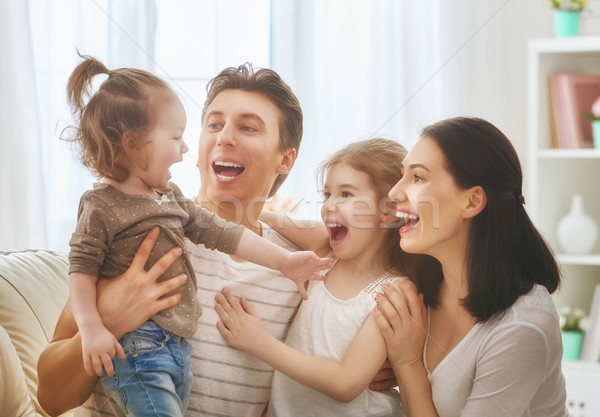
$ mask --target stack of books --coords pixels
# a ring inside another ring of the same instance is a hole
[[[593,134],[590,120],[585,119],[583,115],[591,113],[592,104],[600,95],[600,75],[572,73],[555,73],[548,76],[550,121],[553,147],[570,149],[587,148],[593,148]]]

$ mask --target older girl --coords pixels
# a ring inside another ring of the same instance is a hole
[[[309,300],[302,302],[284,343],[268,334],[251,304],[242,298],[240,305],[227,289],[217,297],[217,309],[222,321],[217,326],[227,342],[258,357],[276,370],[267,415],[283,417],[313,415],[398,416],[403,414],[398,393],[393,390],[375,392],[366,388],[386,359],[385,344],[372,315],[376,294],[384,284],[403,279],[408,265],[406,257],[398,245],[397,223],[386,195],[401,175],[397,160],[403,158],[406,150],[393,140],[372,139],[352,144],[332,155],[323,165],[322,173],[324,177],[322,218],[325,227],[294,227],[289,220],[275,228],[302,248],[313,248],[319,253],[332,253],[335,265],[327,272],[325,282],[311,283],[308,288]],[[274,227],[281,219],[270,219]]]

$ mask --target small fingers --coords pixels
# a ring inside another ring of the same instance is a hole
[[[256,317],[258,317],[258,313],[255,308],[253,304],[248,301],[243,297],[240,299],[240,303],[243,309],[248,313]]]
[[[114,374],[114,370],[113,366],[112,359],[108,353],[103,353],[101,356],[101,361],[108,376],[113,376]],[[103,376],[101,375],[100,375],[98,376]]]
[[[222,293],[225,299],[225,302],[221,302],[221,304],[230,314],[234,314],[240,315],[244,312],[243,309],[238,301],[227,287],[223,288]]]
[[[93,355],[91,359],[91,362],[94,373],[99,376],[103,376],[103,367],[101,357]]]

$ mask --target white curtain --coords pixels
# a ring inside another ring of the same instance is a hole
[[[0,56],[2,60],[0,69],[0,248],[45,248],[47,244],[47,236],[45,210],[45,192],[41,151],[40,120],[34,70],[30,26],[27,1],[19,0],[1,0],[0,5]]]
[[[551,36],[552,18],[547,0],[520,2],[501,0],[476,1],[470,0],[424,0],[416,1],[374,0],[278,0],[272,2],[272,67],[290,83],[300,99],[305,115],[305,132],[298,160],[282,192],[301,198],[298,216],[318,218],[318,199],[314,173],[319,162],[327,155],[349,142],[375,136],[384,136],[398,141],[408,147],[415,141],[421,128],[440,119],[456,116],[478,116],[490,120],[508,135],[519,150],[525,151],[526,42],[529,37]]]

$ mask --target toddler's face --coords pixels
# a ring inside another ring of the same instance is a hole
[[[178,98],[174,98],[159,107],[157,114],[157,118],[155,128],[148,134],[148,142],[142,147],[147,156],[146,168],[143,173],[144,180],[151,188],[158,189],[165,188],[171,178],[170,167],[175,163],[182,161],[184,152],[185,153],[189,150],[183,139],[183,134],[186,124],[186,114],[183,106],[181,102]]]

